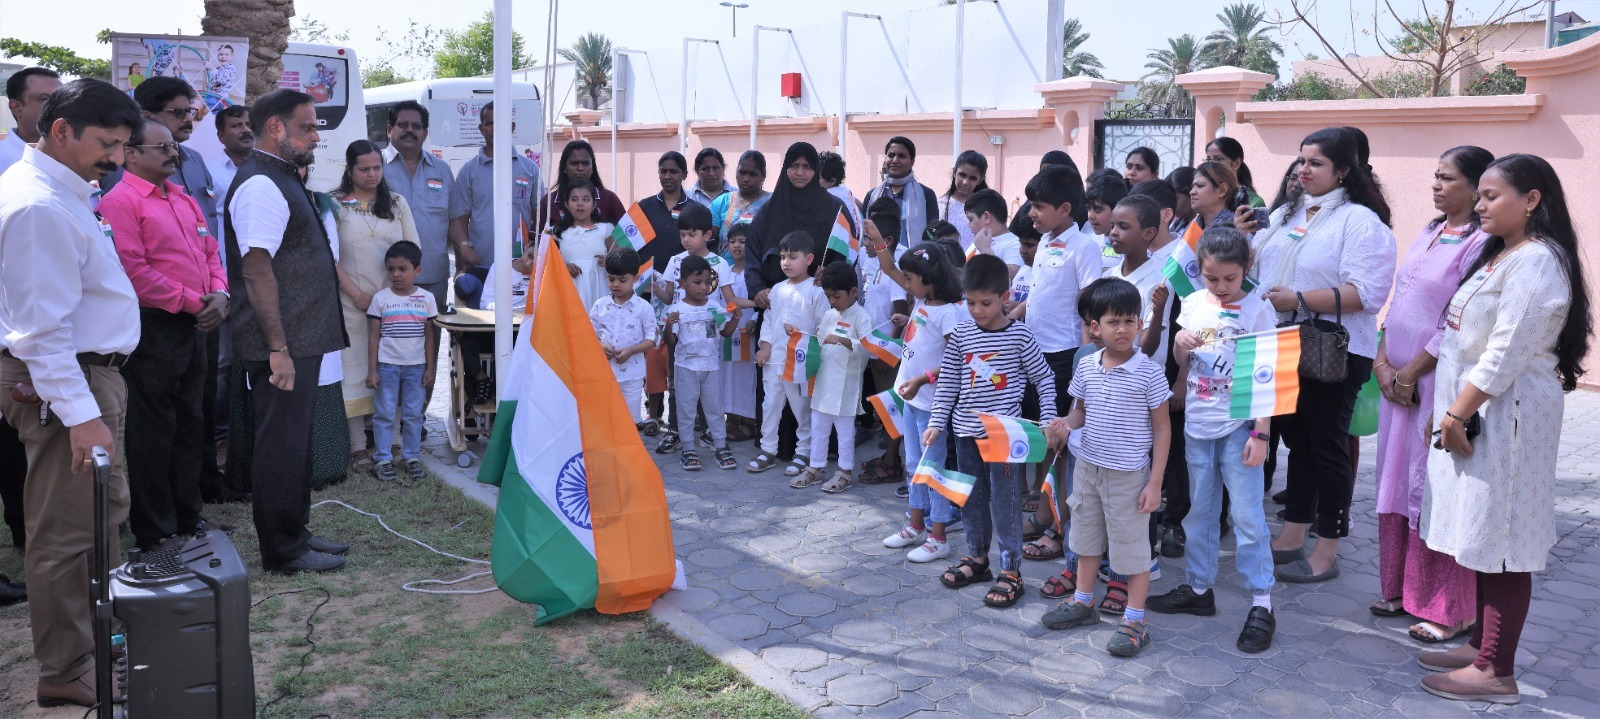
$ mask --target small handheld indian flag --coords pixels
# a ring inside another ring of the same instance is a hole
[[[984,462],[1007,463],[1037,463],[1043,460],[1048,448],[1042,429],[1036,423],[1016,418],[980,413],[979,417],[985,429],[987,436],[976,443]]]
[[[862,342],[866,350],[874,356],[892,367],[897,367],[904,353],[904,344],[903,340],[891,336],[880,330],[874,330],[867,336],[862,338]]]
[[[1295,413],[1300,386],[1298,372],[1301,351],[1299,327],[1288,327],[1277,331],[1235,338],[1235,352],[1230,410],[1230,419],[1241,420]]]
[[[891,389],[878,393],[869,397],[868,402],[874,409],[882,422],[889,439],[893,440],[902,438],[902,432],[898,429],[902,426],[905,402],[892,387]]]
[[[750,326],[736,330],[733,336],[722,337],[722,360],[732,362],[752,362],[752,342]]]
[[[1059,487],[1057,477],[1052,462],[1052,468],[1047,474],[1042,490],[1042,500],[1051,512],[1054,529],[1060,534],[1063,530],[1062,519],[1058,507],[1057,500],[1059,493]]]
[[[623,247],[639,251],[655,238],[655,232],[640,205],[635,202],[619,221],[613,230],[612,237],[615,247]]]
[[[636,295],[643,296],[650,293],[653,281],[657,278],[658,274],[653,267],[653,259],[646,259],[640,268],[634,287],[634,291]]]
[[[792,332],[789,339],[782,378],[784,381],[808,385],[808,389],[813,386],[821,363],[821,350],[819,340],[814,335],[798,332]]]
[[[973,476],[949,469],[925,459],[917,468],[912,479],[913,483],[925,485],[958,506],[963,506],[971,492],[975,480]]]
[[[1205,288],[1201,279],[1198,252],[1198,242],[1203,233],[1197,218],[1191,221],[1179,241],[1172,254],[1162,268],[1162,272],[1168,283],[1172,287],[1177,298],[1183,298]],[[1256,283],[1247,277],[1243,280],[1242,289],[1248,292],[1256,287]]]
[[[851,232],[849,223],[844,211],[840,209],[829,235],[826,248],[843,256],[847,262],[853,264],[855,260],[858,244]]]

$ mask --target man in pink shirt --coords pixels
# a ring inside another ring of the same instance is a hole
[[[126,451],[131,500],[130,523],[138,547],[147,551],[171,537],[188,535],[205,528],[199,484],[203,453],[210,450],[211,428],[203,423],[202,398],[206,374],[205,335],[224,320],[228,307],[227,280],[205,217],[197,201],[169,179],[177,170],[178,147],[166,126],[151,119],[133,136],[125,152],[126,176],[102,199],[98,210],[110,227],[119,258],[132,284],[140,306],[141,340],[122,370],[128,386]]]

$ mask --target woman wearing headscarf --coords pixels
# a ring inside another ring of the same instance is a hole
[[[903,247],[921,241],[929,224],[939,217],[938,196],[934,190],[917,181],[913,172],[916,150],[914,143],[905,136],[890,137],[885,147],[884,181],[865,196],[862,204],[868,208],[880,196],[892,197],[901,209],[901,232],[897,242]]]
[[[818,153],[810,143],[798,142],[791,145],[785,153],[782,174],[770,198],[756,215],[746,242],[747,265],[746,276],[748,291],[759,307],[766,308],[770,288],[785,279],[780,266],[778,245],[782,238],[791,231],[802,230],[811,235],[816,244],[811,271],[812,275],[823,261],[823,249],[838,213],[844,209],[843,203],[823,188],[818,178]]]

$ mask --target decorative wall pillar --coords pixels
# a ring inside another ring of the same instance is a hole
[[[1094,158],[1094,121],[1104,118],[1105,104],[1125,89],[1124,84],[1083,76],[1037,84],[1034,89],[1055,113],[1056,126],[1060,129],[1062,145],[1084,175],[1092,171]]]
[[[1241,103],[1247,102],[1258,92],[1271,84],[1275,78],[1270,74],[1229,66],[1223,66],[1180,75],[1174,80],[1195,99],[1195,136],[1193,165],[1197,166],[1204,161],[1205,147],[1225,124],[1235,124],[1243,121],[1236,107]]]

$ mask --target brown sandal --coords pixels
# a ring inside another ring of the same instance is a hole
[[[854,482],[850,472],[843,470],[837,470],[828,482],[822,485],[821,490],[828,493],[841,493],[848,489]]]
[[[1024,559],[1035,561],[1048,561],[1064,556],[1064,540],[1051,528],[1045,530],[1039,537],[1023,545],[1023,555]]]
[[[823,470],[820,468],[806,468],[790,481],[789,486],[797,489],[807,488],[822,481],[822,474]]]
[[[347,466],[347,472],[356,474],[367,475],[372,475],[375,468],[375,464],[367,450],[359,450],[351,453]]]
[[[984,598],[985,605],[994,608],[1008,608],[1014,606],[1021,598],[1023,591],[1023,583],[1019,572],[1013,571],[1002,571],[998,575],[994,586]],[[995,599],[998,595],[999,599]]]

